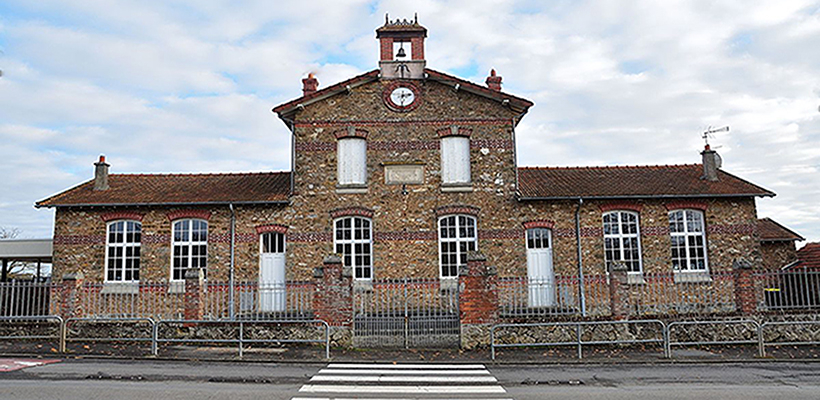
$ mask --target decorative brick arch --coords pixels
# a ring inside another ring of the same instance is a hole
[[[463,214],[469,215],[477,217],[480,211],[480,208],[474,206],[468,205],[449,205],[436,208],[435,211],[437,217],[446,216],[444,215]]]
[[[340,129],[332,132],[336,139],[349,138],[358,138],[367,139],[368,131],[360,128],[356,128],[351,126],[344,129]]]
[[[540,228],[553,229],[555,224],[552,220],[534,220],[532,221],[527,221],[523,223],[524,229],[527,230],[527,229]]]
[[[638,213],[642,212],[643,204],[637,202],[631,201],[619,201],[617,202],[613,202],[605,203],[598,206],[603,214],[604,213],[610,211],[620,210],[625,211],[632,211]]]
[[[289,227],[285,225],[279,224],[267,224],[263,225],[259,225],[255,227],[257,234],[261,234],[271,232],[286,234]]]
[[[692,209],[699,210],[705,212],[708,207],[708,203],[701,201],[675,201],[673,202],[668,202],[664,205],[668,211],[684,209]]]
[[[108,222],[116,220],[132,220],[141,222],[144,216],[142,213],[122,211],[117,212],[112,212],[104,213],[100,215],[101,219],[105,222]]]
[[[351,207],[341,208],[335,209],[330,212],[331,217],[334,219],[347,216],[358,216],[367,218],[372,219],[375,211],[359,206],[355,206]]]
[[[176,211],[168,212],[167,215],[169,221],[172,221],[180,219],[201,219],[207,221],[211,218],[211,211],[207,210],[178,210]]]
[[[437,133],[440,138],[449,137],[451,136],[470,137],[472,133],[472,129],[462,128],[457,126],[453,125],[446,128],[438,129]]]

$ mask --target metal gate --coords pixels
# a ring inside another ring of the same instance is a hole
[[[361,348],[383,347],[404,348],[429,348],[458,347],[460,343],[460,324],[457,286],[450,287],[442,286],[439,280],[400,279],[402,280],[385,280],[359,285],[354,289],[353,300],[354,317],[353,326],[353,346]]]

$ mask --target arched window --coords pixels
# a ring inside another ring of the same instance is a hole
[[[671,255],[673,270],[689,272],[706,271],[708,267],[703,211],[695,210],[688,210],[674,210],[669,213],[669,224],[671,240]]]
[[[204,276],[206,272],[207,255],[208,221],[196,219],[182,219],[173,222],[172,243],[173,250],[172,265],[172,280],[183,280],[185,276],[185,271],[191,268],[201,268]]]
[[[631,273],[641,273],[642,269],[640,239],[639,217],[637,213],[628,211],[612,211],[603,214],[603,225],[606,267],[608,272],[613,262],[623,262],[627,267],[627,271]]]
[[[439,218],[439,240],[440,268],[441,278],[454,278],[458,277],[458,271],[460,266],[466,265],[468,252],[477,250],[477,239],[476,218],[468,215],[450,215]]]
[[[334,242],[335,252],[342,255],[344,265],[352,267],[355,279],[360,279],[367,280],[372,279],[373,274],[372,269],[372,240],[371,221],[365,218],[356,216],[337,218],[334,223]]]
[[[141,223],[136,221],[127,220],[111,221],[107,224],[106,259],[105,264],[106,268],[105,275],[105,280],[113,282],[127,282],[140,280],[139,279],[141,240]]]

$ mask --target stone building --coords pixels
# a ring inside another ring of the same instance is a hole
[[[796,242],[806,240],[802,236],[777,222],[769,218],[761,218],[758,222],[758,233],[760,242],[763,268],[770,270],[780,269],[796,262],[798,258],[796,246]]]
[[[381,53],[377,69],[321,89],[313,74],[302,80],[303,96],[272,109],[292,132],[292,170],[287,172],[143,175],[109,174],[105,158],[96,163],[95,178],[37,203],[37,207],[55,207],[53,276],[82,272],[87,281],[104,282],[110,292],[128,292],[137,281],[179,282],[190,268],[203,268],[209,281],[228,281],[233,270],[235,280],[269,282],[306,281],[329,254],[339,254],[360,288],[390,278],[430,278],[452,286],[470,251],[481,252],[500,277],[526,277],[536,284],[534,303],[549,305],[555,302],[554,281],[562,276],[605,276],[612,265],[625,267],[637,291],[647,275],[668,274],[677,280],[709,282],[711,274],[728,271],[738,263],[754,265],[762,263],[755,198],[775,194],[722,170],[716,152],[706,147],[698,161],[688,165],[593,167],[518,167],[516,153],[516,127],[534,103],[502,91],[502,78],[492,70],[483,86],[426,67],[424,46],[427,30],[415,21],[388,21],[376,31]]]

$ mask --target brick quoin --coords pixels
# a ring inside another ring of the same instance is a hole
[[[352,297],[352,272],[350,268],[343,266],[341,258],[332,254],[324,259],[322,267],[316,268],[314,272],[315,291],[313,307],[317,319],[323,320],[331,326],[351,326],[353,318]]]
[[[756,310],[756,301],[753,277],[753,270],[751,266],[743,263],[735,262],[733,266],[734,273],[735,298],[737,310],[744,315],[752,315]]]
[[[487,267],[485,256],[475,252],[468,254],[467,267],[462,269],[459,274],[460,300],[460,319],[462,324],[486,324],[493,323],[497,320],[498,300],[497,277],[494,268]]]

